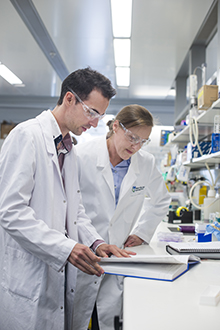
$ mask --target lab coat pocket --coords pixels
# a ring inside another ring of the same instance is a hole
[[[39,298],[40,288],[42,280],[43,274],[42,263],[40,260],[29,253],[24,251],[24,252],[18,250],[7,246],[5,255],[4,260],[2,283],[3,287],[11,293],[25,298],[30,300],[35,301]]]

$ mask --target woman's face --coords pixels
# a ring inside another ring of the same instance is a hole
[[[135,144],[135,143],[130,140],[133,140],[132,136],[134,135],[135,138],[140,138],[140,140],[147,140],[149,137],[151,133],[152,127],[146,126],[148,125],[142,126],[138,126],[130,127],[126,134],[125,132],[117,120],[116,120],[113,125],[114,135],[114,145],[117,153],[120,158],[124,160],[127,160],[141,148],[142,144],[140,143]]]

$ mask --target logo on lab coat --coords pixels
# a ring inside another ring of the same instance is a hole
[[[132,188],[132,192],[135,193],[139,193],[144,190],[145,186],[141,186],[137,187],[138,186],[133,186]]]

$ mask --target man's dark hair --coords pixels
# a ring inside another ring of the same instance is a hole
[[[109,100],[116,94],[116,90],[112,86],[111,81],[106,77],[97,71],[93,70],[89,66],[88,68],[76,70],[66,77],[62,84],[60,97],[56,105],[61,105],[64,97],[66,93],[72,89],[83,101],[87,99],[90,93],[95,89],[101,92],[102,95]]]

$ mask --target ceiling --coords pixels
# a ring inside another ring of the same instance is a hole
[[[12,86],[0,77],[0,119],[18,121],[24,117],[32,117],[34,110],[41,111],[42,107],[55,106],[60,90],[61,81],[72,71],[88,66],[101,72],[110,79],[117,90],[117,96],[112,100],[107,113],[115,113],[120,110],[121,105],[132,103],[144,103],[153,114],[157,112],[162,124],[166,124],[167,120],[172,124],[174,108],[174,98],[168,95],[171,88],[175,86],[175,79],[211,7],[215,1],[211,0],[133,0],[131,47],[131,82],[129,88],[118,88],[116,87],[110,0],[0,0],[0,61],[16,74],[24,83],[23,87]],[[27,109],[23,115],[21,109]]]

